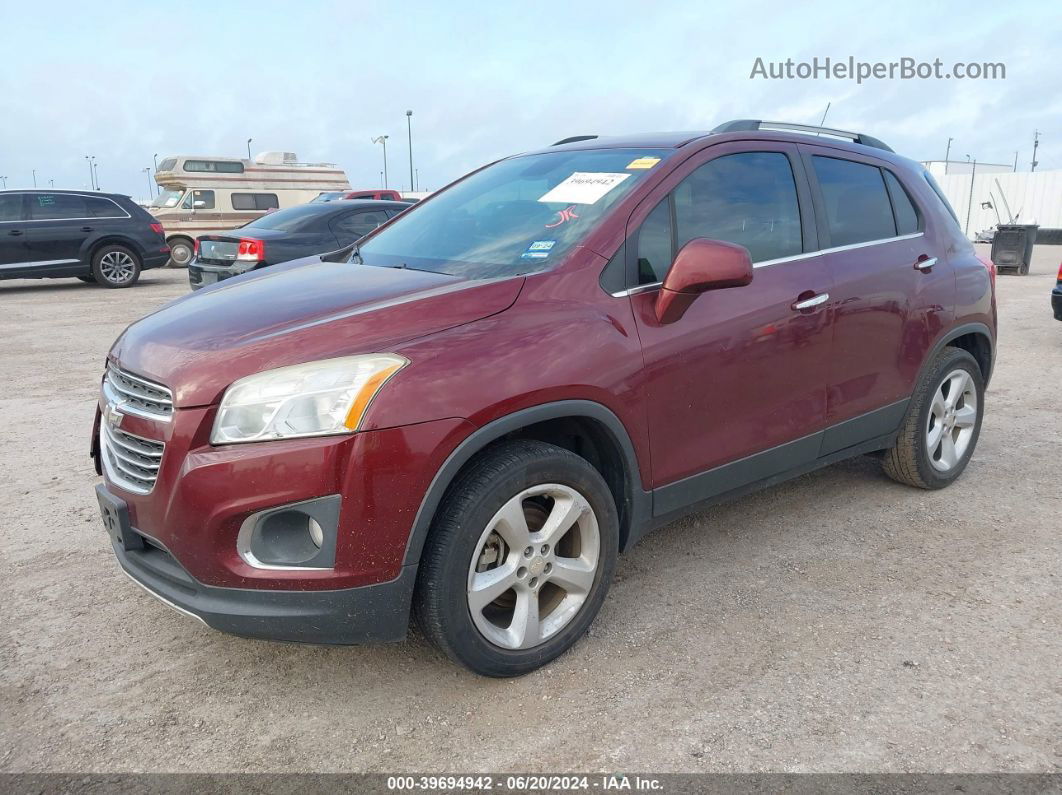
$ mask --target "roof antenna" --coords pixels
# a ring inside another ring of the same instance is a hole
[[[829,101],[820,121],[819,128],[824,126],[825,119],[832,103]],[[821,135],[821,133],[816,133],[816,135]]]

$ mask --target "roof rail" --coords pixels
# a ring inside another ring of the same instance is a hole
[[[823,134],[847,139],[859,144],[891,152],[895,151],[882,141],[866,134],[810,125],[758,120],[734,120],[719,125],[713,129],[711,133],[724,133],[770,129],[794,131],[818,135]]]
[[[550,146],[557,146],[565,144],[594,139],[599,137],[596,135],[578,135],[565,138],[554,143]]]

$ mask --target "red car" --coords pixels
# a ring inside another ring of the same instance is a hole
[[[390,189],[371,189],[367,190],[357,190],[322,192],[310,202],[317,203],[328,202],[337,200],[366,199],[405,201],[398,191]]]
[[[428,636],[456,661],[490,677],[520,675],[551,661],[584,634],[605,598],[618,556],[650,530],[698,508],[856,455],[878,455],[891,478],[927,490],[947,486],[962,473],[976,446],[995,349],[994,273],[979,259],[929,174],[866,135],[739,121],[705,134],[659,134],[613,139],[586,136],[484,166],[383,225],[345,257],[315,257],[240,276],[166,306],[127,328],[109,353],[93,438],[101,509],[121,568],[150,593],[216,629],[259,638],[338,644],[403,639],[412,613]]]

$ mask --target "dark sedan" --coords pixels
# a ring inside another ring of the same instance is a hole
[[[194,260],[188,266],[189,280],[193,290],[248,271],[304,257],[327,253],[350,245],[408,207],[406,203],[376,200],[361,200],[300,205],[268,214],[226,234],[201,236],[196,240]]]

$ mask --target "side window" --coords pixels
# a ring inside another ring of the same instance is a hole
[[[897,177],[891,171],[883,170],[889,194],[892,201],[898,235],[912,234],[919,231],[919,216],[909,195]]]
[[[231,202],[234,210],[263,210],[276,209],[280,206],[276,194],[257,193],[259,194],[243,193],[231,193]]]
[[[113,201],[99,197],[89,197],[84,199],[89,215],[98,218],[124,218],[129,217],[127,213]]]
[[[639,228],[637,246],[638,284],[644,284],[662,282],[673,259],[670,198],[664,198],[652,211]]]
[[[825,203],[831,247],[891,238],[897,234],[889,198],[881,171],[878,167],[857,162],[822,156],[813,156],[812,161]]]
[[[190,191],[192,206],[197,209],[215,209],[215,195],[213,190],[194,190]]]
[[[16,222],[22,220],[22,194],[0,194],[0,222]]]
[[[947,211],[958,226],[959,222],[957,214],[947,199],[939,185],[933,177],[928,171],[924,171],[923,176],[926,181]]]
[[[710,238],[738,244],[748,249],[753,263],[800,254],[803,249],[799,207],[795,180],[789,159],[785,154],[776,152],[746,152],[720,157],[701,166],[676,187],[673,194],[678,248],[693,238]]]
[[[61,194],[36,193],[30,195],[30,218],[34,220],[56,220],[82,218],[89,217],[87,211],[84,197],[79,195]]]
[[[341,241],[348,240],[353,241],[371,232],[388,219],[385,211],[380,210],[376,211],[364,211],[347,214],[332,221],[331,225],[334,232]]]

